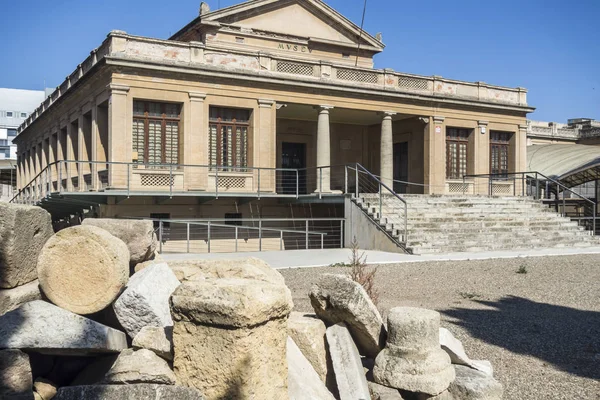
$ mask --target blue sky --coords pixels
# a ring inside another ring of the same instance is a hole
[[[470,0],[423,0],[419,1],[389,0],[368,0],[365,28],[371,34],[382,32],[386,50],[376,57],[376,67],[424,75],[437,75],[457,79],[528,88],[528,103],[538,109],[529,118],[565,122],[568,118],[585,117],[600,119],[600,0],[512,0],[492,1]],[[120,29],[132,34],[164,38],[177,31],[197,15],[200,0],[105,0],[93,2],[78,0],[24,0],[3,2],[0,29],[2,39],[2,61],[0,65],[0,87],[39,89],[57,86],[104,38],[111,29]],[[325,0],[330,5],[355,22],[360,23],[363,0]],[[208,0],[212,9],[236,4],[241,0]]]

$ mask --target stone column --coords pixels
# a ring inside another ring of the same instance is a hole
[[[275,160],[276,154],[275,145],[276,147],[275,108],[276,106],[274,100],[258,99],[259,111],[258,130],[254,132],[259,134],[254,139],[256,146],[254,166],[264,168],[275,168],[276,164]],[[275,186],[276,174],[271,170],[260,170],[260,183],[260,192],[275,192]],[[258,181],[256,181],[255,189],[258,189]]]
[[[128,113],[127,111],[128,103],[127,98],[129,90],[128,86],[110,83],[108,87],[111,93],[109,100],[108,143],[108,162],[124,162],[131,163],[132,159],[132,149],[128,139],[132,135],[127,130],[128,125],[127,117]],[[126,189],[128,182],[128,176],[131,172],[131,168],[126,165],[119,165],[109,164],[109,187],[113,189]]]
[[[430,118],[428,117],[420,118],[424,125],[424,155],[423,153],[425,194],[441,194],[445,193],[446,160],[445,135],[445,130],[444,117],[435,116]]]
[[[333,106],[321,105],[318,109],[319,111],[317,129],[317,148],[316,167],[329,167],[331,164],[330,137],[330,127],[329,110],[333,109]],[[330,168],[316,169],[316,193],[326,193],[331,192],[330,185]]]
[[[67,121],[67,133],[66,137],[67,143],[67,149],[66,160],[67,160],[65,168],[66,170],[66,176],[64,177],[66,180],[66,191],[73,191],[73,181],[72,179],[76,173],[76,165],[72,161],[76,159],[75,152],[77,151],[74,147],[74,141],[73,139],[77,132],[74,131],[72,122],[70,117]]]
[[[174,325],[173,329],[174,369],[178,384],[201,390],[207,400],[231,398],[240,399],[288,399],[287,379],[288,371],[286,357],[287,319],[293,305],[290,291],[285,285],[250,279],[228,278],[185,282],[172,294],[170,304]]]
[[[89,171],[89,164],[85,162],[88,161],[86,145],[86,141],[85,138],[86,134],[84,130],[85,124],[85,119],[82,113],[80,112],[78,117],[77,132],[77,146],[76,153],[78,177],[78,191],[85,191],[86,189],[85,181],[84,177]]]
[[[98,121],[98,107],[95,100],[92,102],[91,115],[91,128],[90,137],[91,157],[90,161],[98,161],[98,142],[99,138]],[[99,186],[98,171],[98,164],[94,163],[90,163],[91,181],[91,190],[98,190]]]
[[[385,111],[383,114],[383,119],[381,125],[380,156],[380,177],[382,182],[391,189],[393,189],[393,135],[392,118],[396,113],[389,111]]]
[[[205,102],[206,94],[198,92],[189,92],[189,100],[188,115],[185,116],[185,120],[189,124],[183,128],[183,158],[180,163],[186,164],[184,174],[187,190],[193,191],[206,190],[208,182],[208,167],[193,167],[196,166],[205,166],[209,164],[208,155],[208,133],[207,112],[205,108]]]

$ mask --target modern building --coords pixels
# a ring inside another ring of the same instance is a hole
[[[18,127],[23,123],[30,114],[45,98],[45,91],[0,88],[0,197],[0,201],[9,201],[13,196],[13,188],[16,181],[16,173],[17,145],[12,143],[15,136],[16,136]]]

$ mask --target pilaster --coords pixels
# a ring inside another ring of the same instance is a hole
[[[424,127],[424,181],[426,194],[438,194],[445,193],[446,173],[445,140],[445,117],[439,116],[433,116],[433,117],[421,119],[426,123]]]
[[[127,119],[128,113],[127,111],[128,103],[127,99],[129,90],[128,86],[110,83],[108,87],[110,91],[109,105],[108,132],[108,162],[125,162],[130,163],[132,160],[131,132],[127,131],[128,123]],[[109,187],[113,188],[127,188],[131,168],[126,165],[119,165],[109,164]]]
[[[258,127],[255,131],[254,144],[254,166],[262,168],[276,168],[276,105],[275,101],[268,99],[258,99]],[[260,192],[275,192],[276,180],[276,173],[272,170],[260,170]],[[258,186],[258,179],[256,183]]]
[[[208,112],[205,106],[205,102],[206,94],[198,92],[188,92],[189,100],[187,103],[188,114],[183,116],[185,120],[183,130],[183,159],[179,162],[188,165],[208,165],[208,150],[209,146],[208,137]],[[186,166],[184,173],[185,181],[187,184],[187,190],[206,190],[208,182],[208,169],[204,167],[194,167]]]

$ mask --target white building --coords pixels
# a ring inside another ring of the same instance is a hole
[[[15,168],[16,162],[12,162],[12,160],[16,161],[16,146],[12,142],[17,133],[17,129],[37,106],[45,99],[47,91],[0,88],[0,169],[1,173],[0,180],[0,201],[9,201],[12,197],[11,176],[16,178],[16,174],[11,174],[11,170]]]

